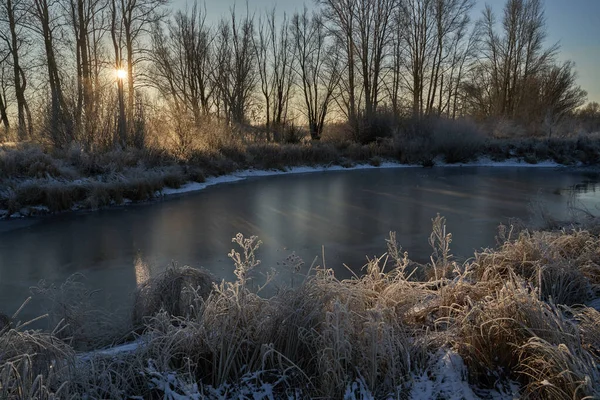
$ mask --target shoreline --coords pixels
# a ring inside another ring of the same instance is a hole
[[[272,169],[242,169],[234,172],[221,175],[207,177],[203,182],[188,181],[176,188],[166,186],[155,192],[153,196],[145,200],[135,201],[124,197],[120,204],[113,201],[110,205],[95,207],[86,206],[83,202],[77,202],[68,210],[52,212],[48,206],[44,204],[31,205],[23,207],[18,211],[11,213],[5,209],[0,209],[0,221],[19,220],[81,211],[91,212],[108,209],[125,207],[134,204],[146,204],[167,199],[171,196],[197,192],[219,184],[243,181],[249,178],[312,173],[381,169],[434,168],[548,168],[566,169],[587,168],[583,164],[566,165],[546,160],[533,164],[514,158],[503,161],[493,161],[489,158],[483,157],[476,161],[467,163],[446,163],[440,160],[436,160],[434,165],[427,167],[417,164],[404,164],[392,161],[385,161],[377,165],[363,163],[345,167],[340,165],[300,166],[288,167],[284,170]],[[87,178],[64,182],[56,180],[52,183],[58,183],[62,186],[88,184],[102,184],[102,182]]]
[[[380,169],[431,168],[472,168],[476,167],[495,168],[578,168],[582,167],[578,165],[572,166],[563,165],[552,161],[544,161],[536,164],[532,164],[511,160],[500,162],[495,162],[488,159],[484,159],[473,163],[448,164],[442,163],[437,163],[431,167],[425,167],[415,164],[403,164],[392,162],[383,162],[378,166],[367,164],[360,164],[350,167],[343,167],[338,165],[315,167],[304,166],[298,167],[291,167],[284,171],[276,170],[264,170],[246,169],[230,174],[207,178],[205,182],[201,183],[193,182],[188,182],[178,189],[170,188],[166,188],[162,190],[164,196],[193,192],[203,190],[208,187],[224,183],[229,183],[242,181],[248,178],[257,177],[265,177],[282,175],[303,174],[322,172],[352,171],[357,170]]]

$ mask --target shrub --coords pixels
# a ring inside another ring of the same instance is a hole
[[[211,292],[214,280],[208,272],[189,267],[171,266],[164,272],[143,282],[136,290],[133,311],[133,325],[137,328],[144,326],[144,321],[164,310],[171,316],[182,317],[189,315],[195,304],[196,297],[206,298]]]
[[[292,144],[298,144],[302,143],[304,139],[308,136],[308,133],[303,129],[293,124],[288,124],[283,127],[283,135],[282,139],[283,143]]]
[[[497,251],[487,250],[475,254],[474,271],[479,280],[507,279],[514,272],[531,284],[537,287],[543,299],[551,300],[559,304],[573,305],[585,302],[596,289],[600,283],[597,277],[600,277],[599,256],[595,250],[600,243],[600,239],[589,232],[584,230],[574,230],[569,232],[563,230],[552,232],[534,232],[524,231],[520,233],[517,239],[506,241]]]
[[[456,339],[455,345],[467,365],[471,379],[475,382],[486,383],[492,386],[501,378],[518,378],[528,382],[528,377],[517,372],[527,344],[531,338],[539,338],[555,345],[563,343],[577,344],[577,328],[565,318],[557,308],[541,301],[517,278],[512,278],[504,285],[471,307],[466,306],[458,311],[456,325],[459,330]]]
[[[523,389],[524,394],[529,397],[555,399],[582,399],[597,398],[600,394],[600,390],[597,384],[600,380],[600,373],[597,367],[598,359],[594,359],[587,350],[583,349],[577,340],[567,340],[557,343],[553,343],[538,337],[531,337],[519,350],[519,362],[518,371],[525,379],[526,383]]]
[[[463,163],[475,160],[481,154],[484,144],[483,136],[476,125],[473,122],[465,120],[449,120],[439,119],[434,127],[433,140],[436,154],[442,155],[447,163]]]
[[[74,274],[58,287],[42,281],[35,287],[31,288],[34,298],[41,300],[49,319],[49,325],[55,327],[54,332],[55,337],[69,343],[72,348],[79,350],[87,350],[94,349],[115,343],[127,336],[131,329],[130,325],[125,322],[122,317],[103,308],[93,299],[94,292],[87,285],[84,277],[80,274]]]
[[[37,398],[46,399],[60,397],[67,394],[68,389],[63,378],[71,373],[74,362],[74,353],[71,347],[59,340],[52,334],[22,329],[30,322],[16,327],[0,331],[0,398],[7,399],[22,399]]]

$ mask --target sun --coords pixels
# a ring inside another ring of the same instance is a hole
[[[128,75],[126,70],[121,68],[117,68],[115,71],[116,78],[119,80],[126,80]]]

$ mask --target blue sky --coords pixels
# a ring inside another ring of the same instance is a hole
[[[548,44],[559,42],[561,46],[560,59],[575,61],[579,77],[578,82],[588,93],[588,100],[600,102],[600,0],[545,0],[545,6],[548,29]],[[301,10],[305,3],[309,8],[314,7],[314,1],[290,0],[247,0],[250,10],[262,10],[276,6],[278,12],[290,14],[297,10]],[[235,3],[240,10],[245,8],[246,0],[205,0],[209,19],[217,19],[228,11]],[[473,18],[478,18],[486,3],[491,4],[499,14],[505,2],[504,0],[476,0],[476,6],[473,12]],[[186,0],[174,0],[174,7],[185,7]],[[192,4],[193,0],[187,0],[188,4]]]

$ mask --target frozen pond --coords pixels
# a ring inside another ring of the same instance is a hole
[[[531,202],[541,203],[556,219],[568,219],[568,206],[574,202],[597,212],[600,201],[600,178],[595,173],[561,168],[518,168],[460,167],[456,168],[411,168],[340,171],[252,178],[238,182],[219,185],[162,202],[87,213],[67,214],[28,220],[0,221],[0,312],[12,315],[40,279],[59,284],[76,271],[84,274],[90,287],[100,289],[95,295],[99,301],[113,307],[128,303],[138,276],[159,272],[172,262],[209,269],[219,278],[233,279],[232,264],[226,255],[232,248],[231,237],[240,232],[246,235],[258,235],[264,243],[259,252],[262,270],[278,267],[278,263],[294,250],[309,265],[325,249],[326,266],[334,269],[339,277],[348,277],[350,273],[342,262],[359,274],[366,257],[383,254],[388,231],[396,231],[398,240],[413,260],[426,261],[431,253],[427,240],[431,230],[431,220],[438,212],[447,218],[448,229],[453,235],[452,251],[455,255],[466,258],[476,249],[494,245],[498,224],[513,217],[529,219]],[[149,266],[148,271],[135,271],[135,259],[139,254]],[[36,315],[38,305],[31,304],[21,317]],[[277,283],[282,285],[289,281],[289,276],[283,271]]]

